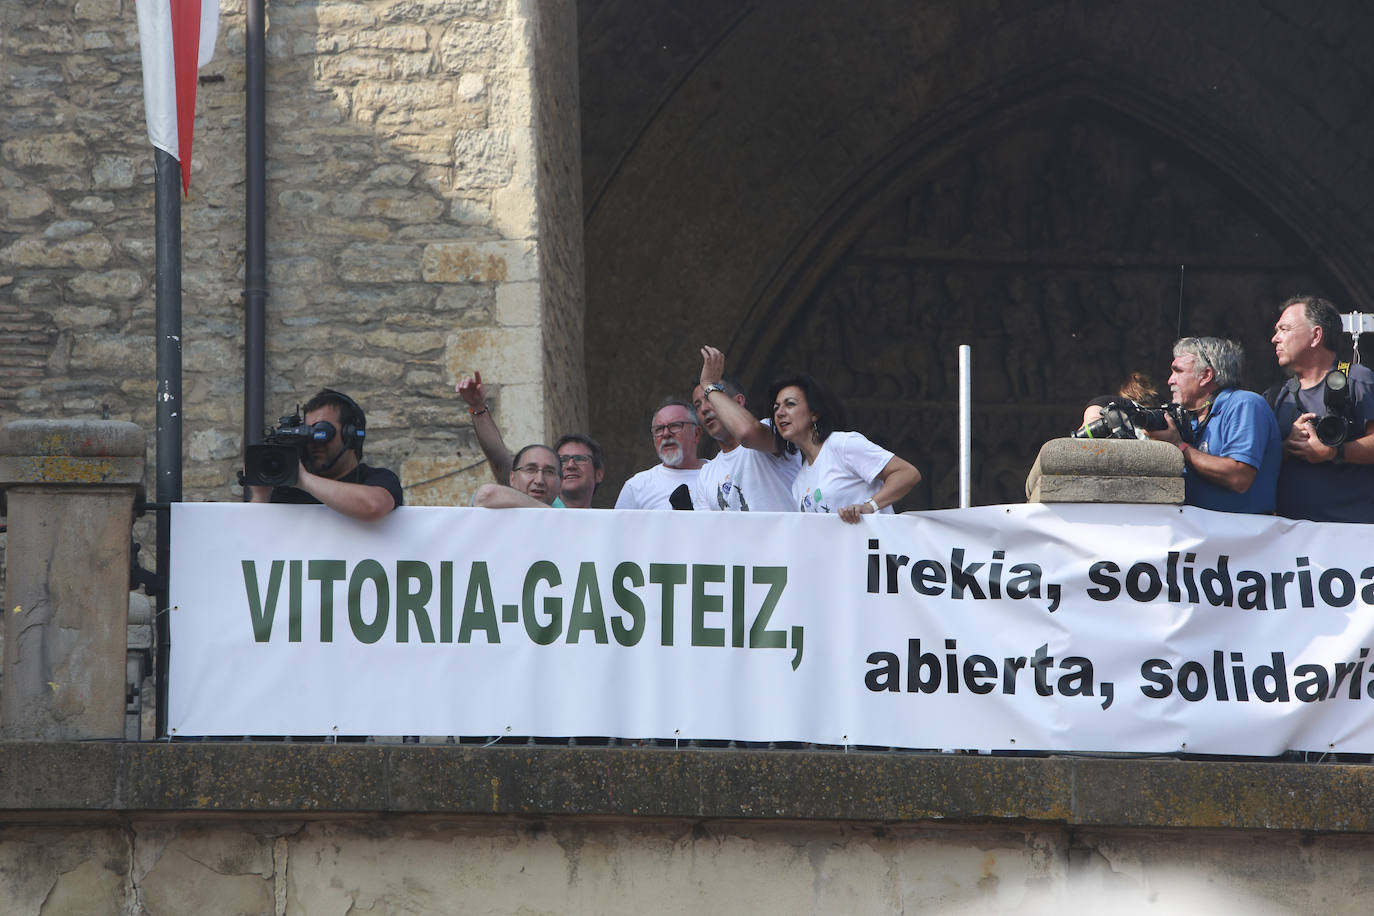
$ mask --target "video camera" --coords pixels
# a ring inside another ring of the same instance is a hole
[[[295,415],[280,418],[278,428],[266,431],[263,443],[250,445],[245,449],[245,470],[240,480],[244,486],[292,486],[298,481],[300,460],[311,443],[328,442],[336,433],[333,423],[323,420],[307,426],[298,409]],[[363,435],[360,429],[356,435]]]
[[[1120,439],[1147,438],[1143,431],[1156,431],[1168,428],[1167,417],[1172,417],[1183,442],[1189,444],[1193,442],[1193,412],[1176,403],[1168,403],[1155,408],[1148,408],[1132,400],[1111,401],[1104,409],[1100,418],[1079,428],[1070,435],[1074,438],[1101,439]]]

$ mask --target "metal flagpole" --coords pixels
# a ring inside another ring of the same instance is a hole
[[[181,167],[174,155],[155,147],[155,204],[156,400],[156,501],[165,507],[182,499],[182,360],[181,337],[182,297],[181,233]],[[157,515],[157,576],[161,592],[156,620],[157,658],[157,691],[156,730],[159,738],[167,734],[167,667],[170,647],[169,602],[167,591],[170,551],[170,509],[165,509]]]

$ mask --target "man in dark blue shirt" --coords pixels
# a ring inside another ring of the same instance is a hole
[[[1297,296],[1284,303],[1272,339],[1278,364],[1292,377],[1270,389],[1266,396],[1272,405],[1283,438],[1284,454],[1278,485],[1278,515],[1296,519],[1374,523],[1374,433],[1374,372],[1359,364],[1345,366],[1344,406],[1345,440],[1328,446],[1317,436],[1316,422],[1329,414],[1326,393],[1328,376],[1337,366],[1336,350],[1342,331],[1340,314],[1331,302],[1314,296]]]

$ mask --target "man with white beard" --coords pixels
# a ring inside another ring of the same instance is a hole
[[[661,463],[630,478],[622,488],[615,505],[615,509],[656,509],[691,508],[696,492],[699,470],[705,463],[697,455],[700,430],[691,406],[680,400],[664,401],[653,416],[650,431],[655,450]]]

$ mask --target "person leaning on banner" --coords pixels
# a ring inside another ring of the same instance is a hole
[[[565,508],[590,508],[593,497],[605,474],[602,448],[594,439],[580,433],[568,433],[559,438],[555,446],[562,475],[561,493],[555,495],[553,506]],[[467,403],[473,429],[497,485],[504,486],[510,479],[515,462],[491,413],[480,372],[475,370],[472,374],[463,377],[455,387],[455,392]]]
[[[542,444],[531,444],[523,448],[512,458],[514,466],[509,475],[509,486],[492,483],[483,484],[475,491],[471,504],[476,507],[491,508],[566,508],[559,500],[561,489],[560,461],[557,452]]]
[[[1277,513],[1283,517],[1319,521],[1374,522],[1374,421],[1374,372],[1359,364],[1338,363],[1336,350],[1342,331],[1340,314],[1331,302],[1312,296],[1297,296],[1284,302],[1272,339],[1278,363],[1291,377],[1270,388],[1264,396],[1273,408],[1283,440],[1284,453],[1278,481]]]
[[[256,503],[323,504],[347,516],[364,521],[373,521],[384,517],[403,502],[403,493],[399,477],[389,469],[372,467],[361,462],[367,420],[360,406],[347,395],[325,387],[304,405],[304,424],[309,427],[319,426],[328,436],[302,447],[296,482],[293,486],[251,486],[251,501]]]
[[[858,433],[844,430],[848,424],[842,402],[810,375],[803,374],[775,381],[770,389],[774,431],[779,449],[801,453],[803,460],[791,486],[795,506],[802,512],[835,513],[846,523],[858,523],[862,515],[893,511],[891,506],[902,498],[922,479],[918,468]]]
[[[1147,432],[1148,437],[1177,445],[1184,456],[1185,504],[1219,511],[1265,514],[1273,512],[1281,448],[1277,425],[1264,399],[1255,393],[1238,388],[1242,363],[1242,349],[1234,342],[1213,337],[1187,338],[1176,341],[1168,382],[1175,402],[1191,412],[1191,444],[1183,441],[1172,415],[1167,415],[1167,429]]]

